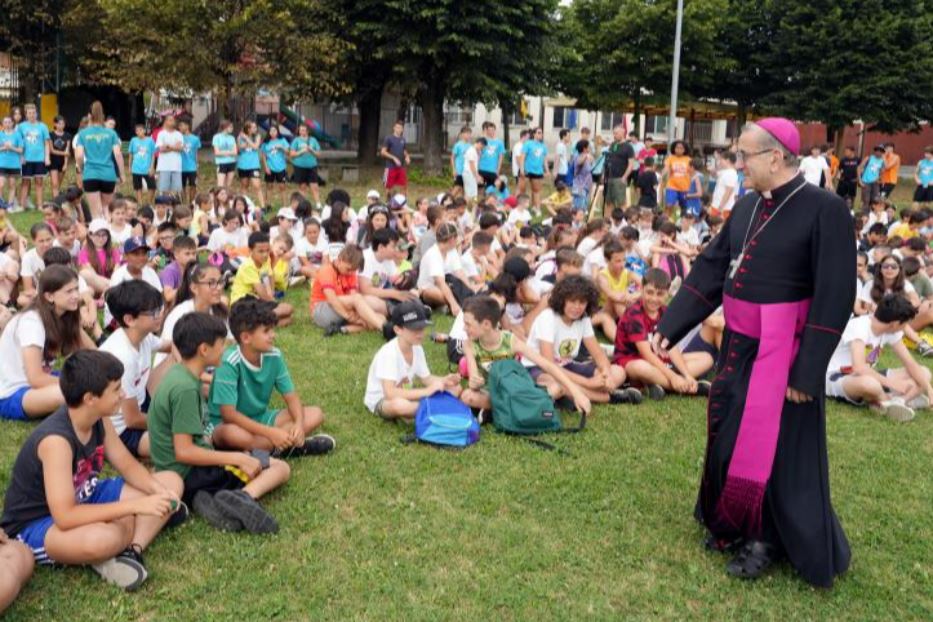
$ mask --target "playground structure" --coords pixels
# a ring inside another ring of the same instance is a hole
[[[322,146],[326,145],[334,149],[340,149],[341,141],[322,130],[319,123],[286,106],[280,106],[278,114],[267,115],[258,119],[258,124],[264,131],[268,131],[273,118],[277,121],[284,136],[290,138],[297,134],[298,125],[306,125],[309,129],[309,134],[316,139]]]

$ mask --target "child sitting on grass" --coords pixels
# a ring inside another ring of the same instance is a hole
[[[612,240],[604,246],[603,253],[607,263],[606,267],[599,271],[596,281],[600,294],[599,303],[602,309],[593,316],[593,323],[601,327],[607,338],[614,341],[616,337],[616,326],[625,313],[627,309],[637,301],[639,297],[638,285],[636,278],[626,269],[626,253],[624,248],[619,242]]]
[[[126,450],[108,419],[120,405],[122,365],[112,354],[96,351],[79,351],[65,360],[60,379],[60,390],[67,404],[34,429],[17,456],[4,501],[2,528],[31,548],[38,564],[89,565],[104,579],[129,591],[138,588],[149,576],[141,554],[178,508],[183,485],[177,473],[163,472],[151,473]],[[101,478],[105,458],[120,477]]]
[[[670,349],[670,360],[663,360],[651,350],[650,340],[666,308],[664,302],[668,296],[671,281],[669,275],[657,268],[651,268],[646,272],[642,285],[640,300],[630,307],[619,321],[615,341],[614,363],[623,367],[630,381],[646,386],[649,398],[656,400],[663,399],[668,391],[684,394],[708,395],[710,386],[708,381],[697,381],[695,377],[707,371],[707,355],[701,352],[683,353],[676,348]]]
[[[122,389],[123,398],[115,413],[110,418],[114,430],[131,454],[137,457],[149,457],[149,442],[145,410],[148,404],[147,385],[152,368],[153,353],[158,350],[161,341],[153,334],[159,328],[163,306],[162,294],[144,281],[126,281],[106,293],[106,302],[119,328],[111,334],[101,346],[101,350],[113,354],[123,365]]]
[[[559,366],[547,359],[510,332],[500,330],[499,325],[504,309],[492,297],[480,295],[469,299],[464,306],[464,328],[467,339],[463,342],[464,356],[469,379],[468,387],[461,395],[462,401],[473,408],[490,410],[492,406],[489,394],[483,389],[491,367],[494,362],[520,356],[541,368],[542,372],[536,379],[536,383],[544,388],[554,400],[569,394],[578,410],[588,414],[591,407],[590,400]]]
[[[582,276],[567,276],[556,284],[548,299],[548,307],[540,313],[534,321],[528,337],[527,345],[548,360],[552,360],[563,369],[567,376],[595,403],[640,403],[643,395],[636,389],[619,390],[626,378],[624,369],[617,365],[611,365],[605,353],[596,339],[590,317],[598,308],[598,291],[590,280]],[[583,362],[577,360],[581,345],[585,347],[593,361]],[[541,369],[523,361],[534,378],[542,373]]]
[[[163,290],[163,294],[166,305],[170,307],[175,304],[178,290],[181,285],[185,271],[191,263],[197,260],[197,245],[193,238],[182,235],[172,241],[172,261],[166,265],[159,275]]]
[[[369,369],[364,403],[372,413],[384,419],[413,418],[418,408],[421,399],[445,390],[455,395],[460,395],[460,374],[452,374],[442,377],[432,375],[428,367],[423,347],[425,328],[432,324],[428,320],[424,306],[419,301],[408,301],[396,305],[392,313],[391,320],[396,337],[382,346],[374,357]],[[416,378],[421,382],[421,388],[413,388]]]
[[[307,436],[322,425],[325,416],[319,407],[303,406],[294,386],[282,353],[274,346],[276,321],[272,303],[247,297],[234,304],[230,312],[229,326],[237,342],[226,350],[214,374],[209,397],[210,422],[214,426],[213,441],[218,448],[273,451],[273,455],[317,455],[330,452],[335,446],[335,439],[325,434]],[[274,389],[280,393],[287,407],[282,410],[270,409],[270,400]]]
[[[929,369],[917,363],[903,343],[903,329],[916,316],[916,308],[901,294],[885,294],[871,314],[855,317],[849,320],[827,369],[826,395],[857,405],[868,404],[871,409],[896,421],[903,422],[914,418],[915,410],[927,408],[933,399],[933,388],[930,383],[931,373]],[[888,345],[904,367],[884,370],[875,368],[884,347]]]
[[[289,464],[265,454],[253,455],[237,451],[216,451],[210,443],[214,427],[210,424],[208,409],[201,392],[201,377],[209,367],[219,366],[228,329],[222,319],[203,313],[193,312],[181,318],[174,329],[173,342],[182,362],[176,364],[167,372],[153,396],[148,415],[152,461],[156,469],[173,471],[182,477],[184,484],[184,501],[215,528],[228,531],[246,530],[252,533],[270,533],[278,531],[278,523],[255,500],[287,482],[290,476]]]
[[[54,241],[54,236],[51,227],[45,223],[36,223],[30,229],[30,234],[34,247],[26,252],[22,258],[20,266],[21,290],[17,302],[19,307],[26,307],[35,299],[38,277],[45,267],[43,256],[51,248]]]
[[[248,244],[250,253],[237,270],[231,289],[230,300],[232,304],[247,296],[254,297],[271,302],[275,302],[275,290],[273,270],[270,258],[271,248],[269,234],[258,231],[249,235]],[[278,319],[278,326],[283,327],[292,323],[294,310],[292,305],[283,302],[275,304],[274,309],[275,314]]]
[[[332,336],[338,334],[350,334],[370,330],[381,331],[386,318],[372,308],[366,298],[359,292],[358,279],[358,271],[363,267],[363,253],[356,245],[346,244],[333,262],[325,263],[317,273],[312,286],[310,300],[311,314],[313,322],[325,331],[325,336]]]

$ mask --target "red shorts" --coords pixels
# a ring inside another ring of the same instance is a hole
[[[407,178],[406,169],[403,167],[397,167],[393,168],[386,168],[384,177],[385,185],[387,189],[397,186],[407,187]]]

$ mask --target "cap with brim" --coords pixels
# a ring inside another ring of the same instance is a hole
[[[290,220],[297,221],[297,217],[292,209],[288,207],[283,207],[278,210],[277,214],[277,218],[285,218]]]
[[[380,194],[378,191],[374,190],[370,190],[366,195],[367,199],[374,199],[378,200],[380,198]]]
[[[149,247],[144,238],[137,236],[128,239],[124,242],[123,249],[123,253],[126,254],[132,253],[141,250],[149,251]]]
[[[88,232],[92,235],[101,231],[109,231],[109,226],[106,220],[102,219],[93,219],[88,228]]]
[[[794,155],[798,155],[800,148],[800,137],[799,132],[795,124],[789,119],[778,117],[770,117],[755,121],[755,125],[766,131],[776,140],[789,152]]]
[[[424,305],[416,301],[408,301],[397,305],[393,310],[391,316],[391,320],[394,325],[403,328],[414,330],[422,329],[432,324],[432,322],[428,320]]]

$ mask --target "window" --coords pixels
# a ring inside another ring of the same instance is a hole
[[[562,106],[554,106],[553,109],[553,117],[552,128],[563,128],[564,126],[566,113],[568,109]]]
[[[622,123],[623,119],[622,114],[617,112],[600,112],[600,127],[601,131],[610,131],[618,124]]]
[[[668,122],[669,120],[667,116],[647,116],[645,124],[646,133],[655,134],[667,134]]]
[[[463,107],[458,104],[447,104],[446,120],[448,124],[465,125],[472,124],[473,118],[473,111],[472,107]]]
[[[421,108],[412,104],[405,109],[404,114],[403,121],[407,124],[419,124],[421,121]]]
[[[525,117],[522,115],[521,111],[514,111],[507,115],[507,121],[510,126],[517,126],[524,125],[526,121]]]

